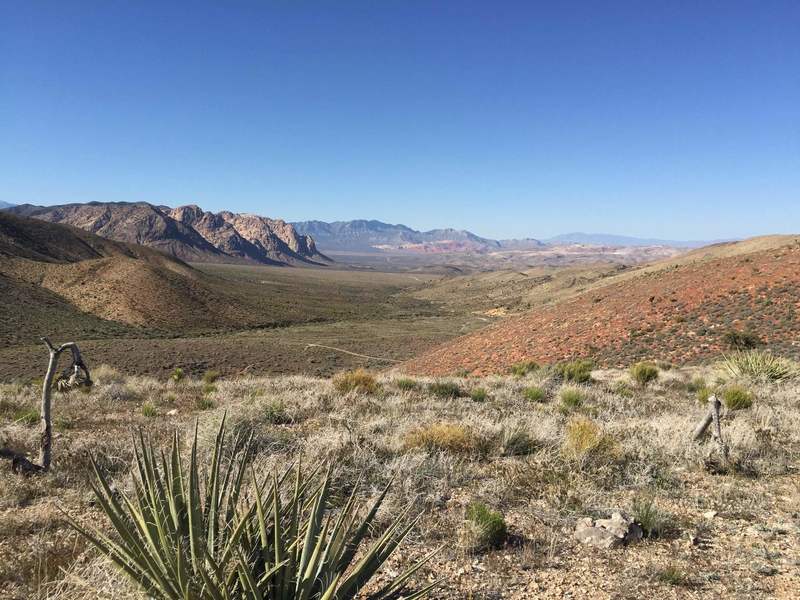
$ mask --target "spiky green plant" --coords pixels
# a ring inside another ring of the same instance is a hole
[[[224,420],[218,432],[209,468],[204,469],[198,457],[196,428],[188,468],[180,456],[180,440],[176,432],[170,453],[157,452],[141,433],[137,444],[133,497],[114,490],[95,462],[92,488],[99,504],[117,533],[113,538],[87,528],[70,519],[71,524],[152,598],[167,600],[315,600],[352,599],[369,582],[418,521],[408,518],[410,506],[399,515],[375,542],[354,561],[389,490],[385,488],[362,519],[357,484],[345,504],[335,514],[331,509],[331,472],[318,467],[309,473],[298,467],[258,480],[252,465],[251,442],[238,437],[232,447],[226,444]],[[433,554],[428,555],[370,596],[377,599],[395,595]],[[424,598],[436,584],[432,584],[404,598]]]
[[[800,376],[800,368],[796,363],[764,351],[748,350],[750,351],[740,351],[727,355],[723,355],[722,368],[732,376],[757,380],[763,380],[780,381],[794,378]]]

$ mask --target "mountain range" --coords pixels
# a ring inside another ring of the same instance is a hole
[[[26,204],[7,208],[6,212],[50,222],[71,225],[109,239],[151,247],[186,261],[200,262],[269,264],[274,265],[323,265],[331,261],[318,251],[312,238],[297,233],[294,227],[282,220],[225,211],[218,213],[207,212],[194,204],[173,208],[142,203],[93,203],[42,207]]]
[[[632,247],[657,246],[667,246],[675,248],[697,248],[707,245],[731,240],[697,241],[684,241],[633,237],[609,234],[574,232],[552,237],[544,240],[547,244],[557,245],[566,244],[577,244],[601,246]]]

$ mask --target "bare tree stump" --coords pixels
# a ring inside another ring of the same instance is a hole
[[[26,475],[49,471],[51,463],[52,447],[52,426],[51,411],[53,382],[61,353],[68,350],[72,353],[72,364],[57,380],[56,385],[60,391],[67,391],[79,386],[91,386],[92,382],[88,368],[83,360],[78,347],[74,342],[65,343],[58,347],[54,347],[47,337],[40,338],[49,350],[49,362],[43,385],[40,413],[40,448],[38,464],[33,463],[21,454],[5,448],[0,449],[0,458],[12,459],[12,472]]]
[[[701,439],[710,425],[713,425],[712,435],[719,446],[725,461],[727,462],[729,457],[728,447],[722,436],[721,428],[720,413],[721,403],[714,394],[708,399],[708,412],[696,428],[692,436],[693,441],[697,441]]]

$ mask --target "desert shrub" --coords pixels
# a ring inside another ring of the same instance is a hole
[[[763,342],[758,335],[751,331],[741,331],[733,329],[726,332],[723,336],[723,341],[730,350],[747,350],[755,348],[763,344]]]
[[[696,376],[687,384],[687,388],[689,392],[695,393],[707,388],[707,384],[705,379],[701,376]]]
[[[660,510],[657,506],[653,497],[649,495],[636,497],[633,501],[632,506],[633,519],[641,527],[643,532],[646,537],[651,538],[662,537],[671,526],[671,516]]]
[[[208,384],[212,384],[216,382],[220,377],[220,372],[213,370],[207,370],[204,374],[202,378],[203,383]]]
[[[500,547],[505,542],[507,535],[507,527],[502,514],[492,510],[483,503],[473,502],[467,506],[464,530],[462,540],[465,548],[471,551],[477,551]]]
[[[778,357],[764,351],[750,350],[746,351],[739,351],[723,357],[722,366],[723,370],[734,377],[745,378],[756,380],[780,381],[795,378],[800,374],[800,369],[797,364],[792,361]]]
[[[150,401],[145,401],[142,406],[141,411],[143,416],[150,418],[158,416],[158,411],[156,405]]]
[[[540,447],[540,443],[526,431],[522,430],[516,430],[508,435],[503,444],[503,454],[506,456],[524,456],[532,454]]]
[[[276,425],[292,423],[292,418],[288,413],[284,403],[279,401],[271,401],[266,404],[264,408],[264,417],[267,422]]]
[[[458,384],[451,382],[433,382],[428,385],[428,390],[431,394],[440,398],[453,399],[460,397],[463,393]]]
[[[568,458],[582,464],[590,460],[598,462],[609,462],[616,453],[616,444],[612,437],[605,433],[601,427],[586,417],[576,417],[566,424],[562,450]]]
[[[669,371],[673,369],[675,365],[668,361],[662,360],[658,360],[655,362],[655,366],[659,369],[663,371]]]
[[[678,567],[673,565],[670,565],[656,571],[655,576],[658,581],[665,584],[678,587],[685,587],[690,585],[691,581],[688,575]]]
[[[712,390],[704,387],[705,388],[697,389],[696,396],[698,404],[703,405],[707,404],[712,394]]]
[[[545,390],[538,386],[530,386],[523,389],[523,397],[527,400],[533,402],[542,402],[545,398]]]
[[[96,384],[104,385],[111,384],[123,384],[126,378],[118,371],[114,368],[106,364],[102,364],[92,370],[91,374],[92,378]]]
[[[202,393],[205,395],[210,395],[216,392],[217,390],[216,386],[212,384],[208,383],[204,383],[202,389]]]
[[[566,381],[576,383],[586,383],[591,381],[591,372],[594,366],[592,360],[583,359],[579,359],[569,362],[561,363],[555,366],[554,370],[556,374]]]
[[[747,389],[739,385],[732,385],[723,389],[721,393],[721,400],[725,407],[731,410],[740,410],[750,408],[753,403],[753,394]]]
[[[22,409],[18,409],[13,413],[12,418],[14,421],[26,426],[32,426],[39,422],[40,418],[40,415],[38,410],[34,408],[26,408]]]
[[[474,401],[479,402],[483,402],[487,400],[488,394],[485,388],[479,387],[480,388],[475,388],[471,390],[470,394],[470,398]]]
[[[481,441],[471,429],[461,424],[449,423],[435,423],[415,429],[406,434],[404,441],[404,448],[420,448],[430,451],[446,451],[458,454],[468,454],[480,449]]]
[[[340,373],[334,376],[332,382],[335,389],[342,394],[353,392],[365,394],[374,394],[380,391],[380,386],[374,377],[363,369],[356,369],[358,370]]]
[[[562,408],[569,411],[575,410],[581,407],[585,400],[585,395],[583,391],[577,388],[571,387],[566,387],[561,390],[559,396],[560,403]]]
[[[635,395],[634,391],[628,383],[624,379],[620,379],[615,382],[611,388],[611,392],[617,395],[627,398],[631,398]]]
[[[408,378],[399,378],[394,381],[395,386],[399,389],[403,391],[411,391],[415,390],[419,388],[419,384],[415,380]]]
[[[202,411],[212,409],[215,405],[212,399],[206,396],[202,396],[197,398],[195,402],[195,409]]]
[[[275,590],[285,590],[279,597],[291,600],[314,598],[353,598],[368,584],[409,533],[415,520],[406,521],[407,510],[388,522],[386,530],[373,537],[376,519],[389,488],[380,493],[367,511],[361,504],[357,485],[347,499],[336,492],[331,480],[331,470],[316,469],[306,472],[298,465],[290,475],[259,478],[252,469],[254,451],[251,445],[227,445],[223,423],[218,433],[210,461],[199,461],[196,436],[189,461],[180,461],[180,441],[176,432],[171,450],[159,452],[141,437],[137,447],[132,501],[121,501],[104,473],[93,460],[95,475],[92,487],[98,504],[116,532],[113,542],[102,532],[91,530],[71,519],[70,525],[89,540],[149,597],[159,600],[181,598],[254,600],[258,598],[276,598]],[[431,556],[426,557],[401,574],[391,574],[376,598],[394,598],[401,594],[406,582]],[[407,596],[425,597],[434,584]]]
[[[636,382],[639,387],[644,388],[651,382],[657,379],[659,375],[658,367],[651,363],[647,362],[640,362],[630,367],[630,374],[632,379]]]
[[[537,362],[533,361],[524,361],[511,365],[510,370],[511,374],[515,376],[520,377],[524,376],[530,373],[538,371],[541,367]]]
[[[177,366],[170,374],[169,378],[172,382],[177,384],[184,380],[185,376],[183,369]]]

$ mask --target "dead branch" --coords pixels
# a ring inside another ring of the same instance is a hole
[[[12,472],[28,475],[35,473],[49,471],[51,461],[52,439],[52,426],[51,411],[53,382],[61,353],[69,350],[72,356],[72,364],[59,377],[56,381],[56,386],[59,391],[65,392],[80,386],[92,386],[89,369],[83,360],[78,346],[73,342],[65,343],[58,347],[54,346],[47,337],[42,337],[42,341],[47,347],[49,354],[49,363],[43,384],[40,414],[40,448],[38,464],[33,463],[21,454],[5,448],[0,449],[0,458],[12,459]]]
[[[709,398],[708,405],[708,411],[693,433],[692,441],[697,441],[701,439],[710,425],[713,425],[712,435],[722,451],[723,458],[727,461],[729,457],[728,447],[722,436],[721,429],[720,413],[721,403],[714,394]]]

